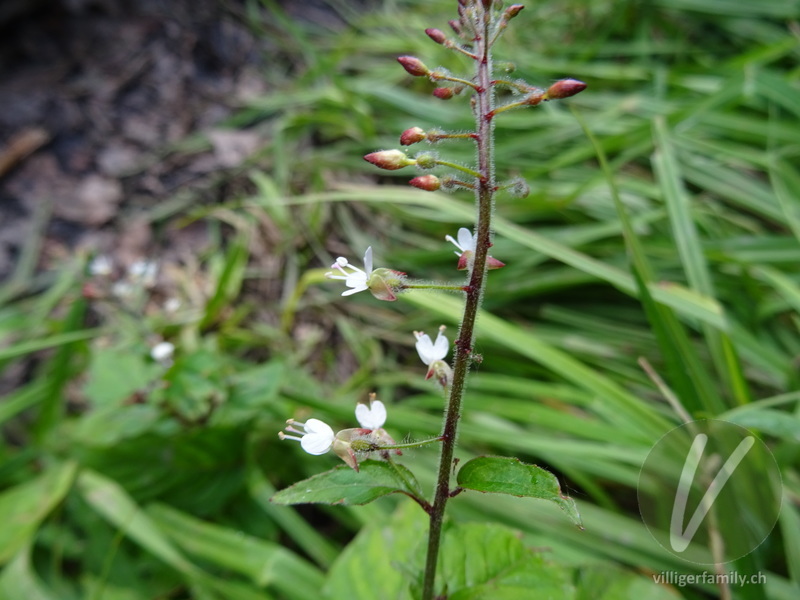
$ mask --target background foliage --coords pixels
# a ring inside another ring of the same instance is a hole
[[[310,416],[349,427],[355,402],[373,390],[390,407],[387,428],[396,439],[437,434],[442,401],[414,355],[412,330],[458,325],[458,297],[408,293],[392,306],[361,295],[346,300],[321,276],[336,256],[357,257],[371,244],[378,264],[432,279],[452,279],[453,256],[442,239],[473,219],[471,197],[420,192],[404,186],[408,174],[377,177],[360,156],[375,149],[397,147],[396,136],[410,126],[468,129],[469,110],[457,99],[447,104],[429,97],[430,83],[409,78],[393,58],[408,53],[458,72],[461,62],[421,34],[424,27],[445,27],[455,2],[397,1],[367,9],[331,2],[348,24],[336,32],[290,20],[272,1],[250,6],[251,24],[281,43],[268,74],[272,92],[240,110],[229,126],[266,128],[272,140],[241,173],[251,184],[222,204],[153,212],[152,222],[204,223],[218,243],[174,274],[181,308],[171,313],[146,289],[122,301],[86,293],[86,285],[105,286],[87,274],[87,256],[74,256],[55,272],[35,273],[36,239],[21,257],[15,277],[0,288],[0,369],[27,368],[27,380],[0,403],[4,440],[0,450],[0,595],[10,599],[279,598],[337,598],[407,597],[397,564],[416,555],[422,512],[392,497],[361,507],[291,509],[268,503],[275,490],[331,467],[334,457],[312,457],[276,438],[286,418]],[[496,123],[500,172],[527,178],[533,193],[526,199],[498,199],[495,255],[509,266],[493,274],[479,325],[480,368],[470,381],[461,433],[461,459],[481,454],[513,455],[553,470],[579,505],[586,530],[579,531],[553,507],[537,502],[467,493],[451,504],[458,526],[449,543],[484,534],[481,523],[497,520],[522,533],[521,541],[491,540],[516,553],[529,546],[543,550],[531,559],[551,563],[549,584],[560,598],[678,597],[717,597],[714,586],[654,589],[646,575],[668,569],[690,574],[701,569],[662,552],[642,526],[634,498],[639,466],[656,439],[681,421],[666,397],[672,392],[692,417],[720,417],[751,428],[768,442],[782,470],[785,495],[779,524],[760,549],[735,566],[742,572],[765,572],[768,584],[734,590],[735,598],[796,598],[800,587],[798,312],[800,305],[800,101],[798,77],[800,3],[795,0],[651,0],[530,2],[498,48],[524,78],[544,85],[564,75],[587,81],[588,91],[566,102],[509,114]],[[428,490],[433,480],[435,451],[422,449],[403,457]],[[153,341],[163,337],[177,344],[175,363],[169,368],[148,358]],[[441,151],[469,161],[468,147],[450,143]],[[643,368],[649,364],[664,382],[654,383]],[[458,565],[444,572],[457,581]]]

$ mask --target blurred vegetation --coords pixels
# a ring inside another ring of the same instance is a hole
[[[442,401],[414,354],[412,330],[458,325],[459,297],[409,293],[391,305],[361,294],[347,299],[321,275],[339,254],[356,260],[372,244],[377,263],[430,279],[453,279],[453,256],[443,239],[473,219],[472,198],[411,190],[406,172],[380,176],[360,156],[376,149],[397,147],[397,135],[410,126],[469,129],[469,110],[459,98],[444,104],[430,96],[431,83],[409,78],[393,57],[409,53],[458,73],[463,63],[421,33],[452,18],[455,1],[390,0],[368,10],[330,1],[347,24],[339,31],[290,20],[273,1],[248,4],[243,17],[280,45],[268,74],[270,93],[242,108],[228,126],[267,129],[271,143],[232,177],[240,183],[224,204],[199,204],[179,198],[149,215],[155,227],[202,225],[215,243],[190,262],[169,265],[170,290],[181,306],[167,311],[164,297],[140,286],[121,299],[110,294],[110,282],[88,273],[89,256],[76,256],[52,272],[36,272],[39,239],[30,239],[13,278],[0,287],[0,370],[20,382],[0,403],[0,564],[0,597],[12,599],[316,599],[333,564],[326,594],[338,600],[346,583],[389,568],[376,526],[414,522],[392,497],[364,507],[290,509],[269,504],[273,491],[332,466],[335,456],[312,457],[276,437],[286,418],[312,416],[349,427],[355,402],[374,390],[389,407],[388,431],[397,439],[438,434]],[[506,115],[497,122],[498,173],[526,178],[533,192],[525,199],[498,199],[495,255],[509,266],[493,274],[479,325],[480,367],[469,382],[459,455],[508,454],[553,469],[579,504],[586,530],[581,532],[545,503],[464,494],[450,505],[456,521],[500,521],[522,532],[523,540],[601,591],[574,597],[620,599],[654,571],[699,572],[703,567],[680,561],[658,548],[643,526],[635,503],[639,466],[654,442],[681,420],[663,394],[671,389],[693,418],[718,417],[749,427],[768,443],[781,467],[785,494],[779,524],[760,549],[734,565],[740,572],[765,572],[767,584],[734,590],[734,598],[796,599],[800,593],[800,392],[798,382],[800,283],[800,3],[796,0],[565,0],[529,2],[498,47],[498,59],[514,61],[519,76],[544,86],[565,75],[588,82],[588,90],[572,99]],[[403,458],[430,490],[436,451],[421,448]],[[163,338],[177,346],[173,365],[155,363],[149,350]],[[713,585],[661,591],[692,599],[718,597]],[[360,574],[347,543],[361,530],[357,542],[370,558]],[[439,151],[468,162],[471,148],[451,142]],[[609,572],[631,577],[630,588],[606,583]],[[649,364],[665,383],[656,385],[641,365]]]

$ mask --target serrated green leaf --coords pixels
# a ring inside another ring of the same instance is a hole
[[[570,582],[570,573],[558,564],[549,563],[526,547],[513,530],[498,525],[481,523],[467,523],[448,528],[444,535],[439,562],[439,573],[437,577],[437,593],[446,593],[449,600],[528,600],[535,589],[535,598],[543,600],[568,600],[574,597],[574,589]]]
[[[405,466],[370,460],[361,463],[359,473],[343,465],[299,482],[275,494],[270,500],[277,504],[291,504],[314,503],[345,505],[363,505],[383,496],[395,493],[403,493],[420,498],[421,492],[418,482],[412,473]]]
[[[362,529],[351,543],[343,550],[329,572],[323,590],[323,597],[329,600],[338,600],[345,598],[352,600],[374,600],[381,598],[396,600],[413,600],[409,590],[410,584],[421,573],[418,562],[424,555],[424,543],[427,538],[428,516],[415,504],[406,500],[388,519],[373,522]]]
[[[562,494],[558,480],[552,473],[540,467],[523,463],[519,459],[504,457],[479,457],[469,461],[462,466],[457,475],[457,484],[463,488],[482,492],[507,494],[522,497],[538,498],[555,502],[569,517],[576,525],[581,526],[581,519],[574,500]]]

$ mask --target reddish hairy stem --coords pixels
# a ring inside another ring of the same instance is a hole
[[[485,10],[478,12],[479,16],[475,24],[477,65],[475,119],[479,177],[476,177],[475,190],[478,213],[476,232],[476,245],[473,266],[468,278],[465,306],[460,332],[455,344],[455,359],[453,367],[453,377],[443,426],[441,451],[436,490],[430,518],[430,528],[423,587],[422,600],[433,600],[436,568],[446,504],[451,496],[450,480],[462,404],[465,382],[472,359],[470,350],[474,343],[476,319],[484,291],[488,251],[491,244],[491,220],[494,189],[493,126],[491,115],[494,91],[492,85],[490,47],[489,48],[490,13]]]

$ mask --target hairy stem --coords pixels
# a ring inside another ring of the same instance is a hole
[[[485,287],[486,261],[491,241],[491,227],[492,205],[494,191],[493,124],[490,116],[493,106],[492,70],[489,39],[490,15],[488,11],[478,11],[475,26],[476,81],[475,104],[476,135],[478,163],[475,191],[477,206],[476,245],[473,266],[468,278],[465,307],[458,339],[455,343],[455,359],[453,367],[453,377],[443,425],[440,460],[436,490],[430,518],[430,527],[422,596],[423,600],[433,600],[436,569],[446,504],[451,496],[450,481],[465,383],[472,359],[475,324]]]

